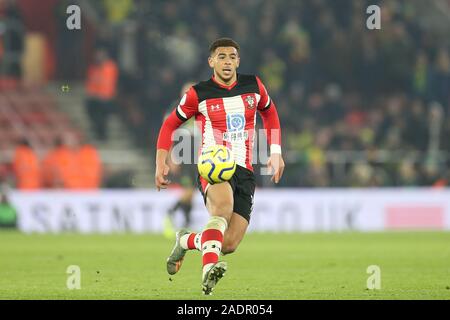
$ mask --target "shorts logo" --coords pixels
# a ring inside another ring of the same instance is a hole
[[[246,107],[251,110],[252,109],[254,109],[255,105],[255,101],[253,97],[252,96],[247,96],[245,99],[245,103],[246,101],[247,105]]]
[[[227,129],[229,132],[233,132],[240,131],[245,129],[245,119],[244,115],[240,114],[227,114]]]

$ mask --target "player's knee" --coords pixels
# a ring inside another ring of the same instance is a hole
[[[217,216],[221,216],[228,220],[231,216],[233,211],[233,203],[225,200],[218,200],[220,201],[216,201],[210,205],[211,213],[213,215]]]
[[[237,241],[229,241],[224,243],[222,248],[222,252],[224,255],[233,253],[236,251],[239,244]]]

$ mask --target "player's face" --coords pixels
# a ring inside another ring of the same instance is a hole
[[[220,47],[215,50],[214,54],[211,55],[208,60],[210,67],[214,69],[214,73],[217,80],[226,84],[230,84],[236,80],[236,71],[239,66],[240,59],[236,48],[232,47]]]

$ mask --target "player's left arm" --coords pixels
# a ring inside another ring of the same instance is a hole
[[[262,119],[264,128],[269,146],[270,146],[270,157],[267,164],[273,174],[271,180],[278,183],[282,176],[284,171],[285,165],[281,152],[281,129],[278,114],[274,103],[268,94],[266,89],[258,77],[256,77],[257,80],[261,98],[258,104],[258,110]]]
[[[169,155],[169,151],[173,143],[172,137],[175,130],[190,118],[194,116],[198,110],[198,97],[193,87],[191,87],[182,98],[179,104],[164,121],[160,130],[157,143],[155,180],[155,185],[158,190],[167,188],[170,182],[166,177],[168,174],[170,169],[167,164],[167,160]]]

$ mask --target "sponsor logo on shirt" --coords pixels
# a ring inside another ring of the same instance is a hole
[[[227,131],[223,133],[223,140],[231,143],[232,142],[243,141],[248,140],[248,130],[243,130],[241,131],[233,132],[229,132]]]
[[[248,140],[248,130],[244,130],[246,122],[244,115],[240,114],[227,114],[227,131],[223,133],[223,140],[228,142],[232,142]]]

